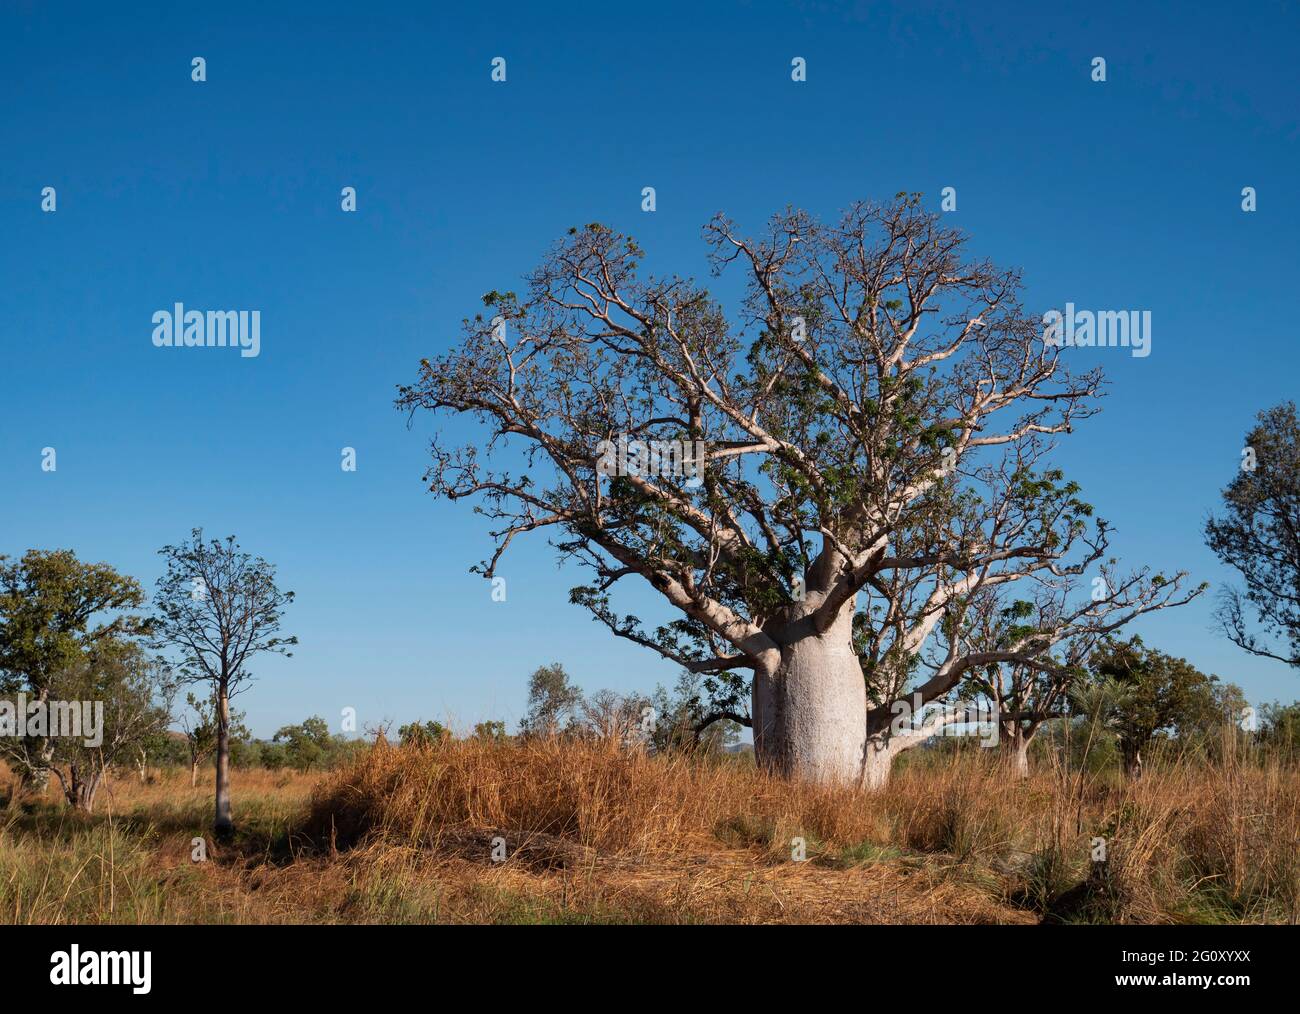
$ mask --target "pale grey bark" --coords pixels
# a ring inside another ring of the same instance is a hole
[[[843,610],[829,629],[821,634],[811,630],[781,646],[781,661],[773,682],[772,759],[781,775],[823,782],[855,782],[861,779],[866,730],[867,701],[861,666],[851,646],[852,607]],[[800,623],[792,625],[803,634]]]
[[[1039,718],[1027,719],[1016,719],[1001,722],[999,730],[999,751],[1011,774],[1018,779],[1028,778],[1030,774],[1029,751],[1031,742],[1045,721]],[[1060,717],[1054,714],[1049,717]]]
[[[1004,759],[1013,776],[1019,779],[1029,778],[1030,769],[1028,753],[1030,737],[1018,731],[1014,731],[1008,735],[1004,734],[999,746]]]
[[[884,787],[890,779],[893,760],[902,750],[902,744],[891,736],[878,734],[867,739],[864,754],[863,771],[861,786],[868,789],[879,789]]]
[[[230,751],[229,744],[229,721],[230,717],[229,698],[226,688],[221,687],[217,695],[217,732],[214,831],[218,838],[229,836],[233,831],[231,808],[229,774]]]
[[[1126,777],[1132,780],[1137,780],[1141,778],[1143,773],[1143,761],[1140,749],[1135,747],[1123,749],[1124,767]]]
[[[70,768],[70,780],[65,789],[66,798],[73,807],[87,813],[92,813],[103,775],[102,769],[93,769],[88,772],[83,772],[79,765],[73,764]]]
[[[896,729],[890,709],[869,709],[862,665],[852,646],[851,625],[856,603],[850,598],[825,630],[819,631],[809,620],[816,612],[814,607],[784,628],[778,664],[772,672],[756,671],[752,704],[757,762],[786,778],[878,789],[888,784],[894,759],[901,753],[920,744],[957,716],[914,729],[911,716],[901,729]]]

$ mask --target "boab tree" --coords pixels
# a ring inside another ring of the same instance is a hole
[[[293,601],[295,593],[277,588],[274,567],[264,559],[242,552],[234,536],[204,542],[202,530],[195,528],[189,540],[159,549],[167,567],[156,585],[154,631],[157,646],[173,652],[180,682],[203,684],[211,698],[215,728],[215,798],[214,833],[221,840],[233,834],[230,793],[230,741],[236,718],[232,716],[231,699],[252,680],[251,662],[258,653],[291,654],[288,647],[297,644],[297,637],[281,637],[279,631],[285,607]]]
[[[774,217],[763,235],[746,239],[722,216],[704,229],[716,273],[738,265],[747,282],[741,321],[730,320],[704,288],[682,277],[639,277],[636,242],[597,224],[573,230],[529,277],[526,295],[490,292],[455,350],[422,365],[417,382],[398,390],[398,407],[468,414],[488,427],[483,440],[462,446],[435,436],[429,488],[452,501],[470,497],[495,524],[496,551],[475,569],[491,578],[519,534],[549,529],[561,557],[589,567],[594,578],[571,596],[613,631],[699,673],[751,673],[748,715],[718,714],[752,724],[759,763],[788,776],[880,784],[896,751],[919,740],[898,717],[901,709],[948,697],[974,670],[998,662],[1032,665],[1081,628],[1117,628],[1140,613],[1179,602],[1183,575],[1121,574],[1106,560],[1107,528],[1046,459],[1052,440],[1092,412],[1102,378],[1096,368],[1074,375],[1018,301],[1019,274],[963,257],[962,237],[903,195],[890,205],[858,204],[829,226],[793,209]],[[989,650],[969,650],[967,611],[973,595],[1017,583],[1092,590],[1083,606],[1063,612],[1058,624]],[[614,609],[611,592],[629,578],[644,578],[681,616],[653,631]]]

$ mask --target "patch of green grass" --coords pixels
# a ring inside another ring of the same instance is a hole
[[[902,850],[894,846],[865,841],[841,850],[834,858],[834,864],[843,867],[867,866],[877,863],[899,860],[908,855]]]
[[[138,834],[107,823],[61,822],[53,834],[15,834],[9,826],[0,830],[0,921],[16,923],[92,924],[99,923],[146,923],[179,921],[193,916],[193,900],[199,895],[198,871],[186,868],[159,870],[155,834]]]

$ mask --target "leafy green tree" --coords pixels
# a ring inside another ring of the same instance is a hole
[[[705,677],[684,669],[672,691],[662,686],[657,687],[650,702],[655,714],[650,737],[653,750],[658,753],[677,751],[697,751],[704,754],[717,754],[740,742],[743,726],[739,720],[744,717],[747,709],[742,697],[744,680],[734,674],[723,673]],[[727,682],[727,676],[734,676],[734,682]]]
[[[1300,756],[1300,700],[1287,705],[1276,702],[1265,704],[1260,708],[1258,736],[1258,741],[1262,746],[1275,750],[1283,756],[1289,758]]]
[[[88,653],[99,643],[115,638],[131,638],[148,632],[148,621],[127,611],[140,607],[145,599],[138,582],[104,563],[86,564],[68,550],[43,551],[32,549],[17,561],[0,555],[0,693],[24,693],[44,704],[51,700],[51,688],[58,675],[83,668]],[[48,782],[54,747],[46,737],[31,737],[23,742],[0,746],[16,765],[25,786],[41,791]]]
[[[350,764],[373,747],[373,743],[359,737],[350,738],[342,735],[335,735],[333,739],[333,743],[325,765],[330,768],[344,767]]]
[[[1135,636],[1127,641],[1112,640],[1093,654],[1091,668],[1095,686],[1105,689],[1105,704],[1090,706],[1087,710],[1100,715],[1117,736],[1126,774],[1133,778],[1141,777],[1143,767],[1142,752],[1157,734],[1185,735],[1205,729],[1226,719],[1221,710],[1220,684],[1217,677],[1200,672],[1187,661],[1144,646],[1140,638]]]
[[[94,736],[83,720],[82,735],[50,736],[49,769],[57,778],[66,801],[76,809],[91,813],[107,770],[124,761],[129,762],[137,748],[170,724],[175,683],[169,668],[161,659],[149,655],[139,643],[119,636],[102,637],[79,658],[57,674],[51,682],[51,699],[91,708]]]
[[[1247,434],[1241,469],[1223,493],[1224,515],[1210,518],[1205,527],[1206,542],[1222,562],[1236,569],[1244,580],[1244,588],[1225,588],[1221,593],[1217,616],[1228,638],[1247,652],[1300,668],[1300,423],[1294,402],[1287,402],[1259,413],[1257,425]]]
[[[257,741],[259,765],[269,771],[279,771],[291,765],[288,754],[287,744],[267,741]]]
[[[421,745],[431,745],[443,742],[451,738],[451,732],[439,722],[430,720],[422,723],[417,721],[400,727],[398,731],[400,745],[404,746]]]
[[[175,653],[177,670],[185,682],[205,684],[214,702],[216,730],[216,779],[214,833],[222,840],[233,833],[230,793],[231,698],[241,691],[252,677],[251,660],[260,653],[292,654],[287,649],[298,642],[296,637],[281,637],[279,631],[285,607],[294,600],[294,592],[282,592],[276,585],[274,568],[265,560],[242,552],[234,536],[204,542],[201,529],[195,528],[188,541],[160,549],[166,568],[158,582],[154,599],[156,644]]]
[[[155,731],[141,740],[136,746],[130,760],[136,768],[141,781],[145,781],[150,766],[161,768],[182,768],[189,764],[189,751],[184,735],[166,728]]]
[[[316,768],[328,766],[335,749],[335,741],[325,720],[318,716],[312,716],[300,724],[283,727],[274,734],[273,743],[284,743],[286,763],[297,770],[306,772]]]
[[[530,676],[528,698],[524,717],[520,723],[521,734],[532,736],[552,736],[573,724],[579,713],[583,702],[582,690],[570,683],[568,674],[559,662],[537,668]]]
[[[187,696],[187,704],[193,713],[193,717],[186,716],[182,721],[182,728],[187,744],[192,787],[197,786],[197,775],[200,764],[215,753],[217,742],[215,707],[211,698],[199,698],[190,692]]]
[[[232,767],[239,770],[247,770],[266,767],[263,761],[263,752],[264,746],[268,745],[257,739],[253,738],[247,730],[238,730],[243,732],[243,736],[236,734],[237,730],[232,728],[232,732],[230,744],[231,762]]]

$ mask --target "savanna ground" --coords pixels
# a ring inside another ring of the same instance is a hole
[[[71,812],[51,794],[35,799],[17,794],[13,776],[0,766],[0,922],[19,923],[1032,923],[1040,922],[1251,923],[1300,921],[1300,771],[1273,758],[1235,753],[1213,762],[1159,758],[1132,784],[1113,770],[1073,771],[1042,762],[1025,782],[1013,778],[990,751],[915,751],[896,769],[893,784],[876,794],[786,784],[765,776],[743,758],[654,757],[590,743],[545,742],[495,744],[470,740],[417,747],[377,746],[346,769],[319,775],[254,770],[234,773],[236,840],[208,847],[208,862],[193,862],[191,840],[209,832],[211,784],[192,790],[183,771],[114,777],[91,816]],[[492,862],[494,838],[505,839],[506,862]],[[1105,838],[1106,862],[1093,862],[1095,838]],[[806,861],[791,859],[798,838],[805,841]]]

